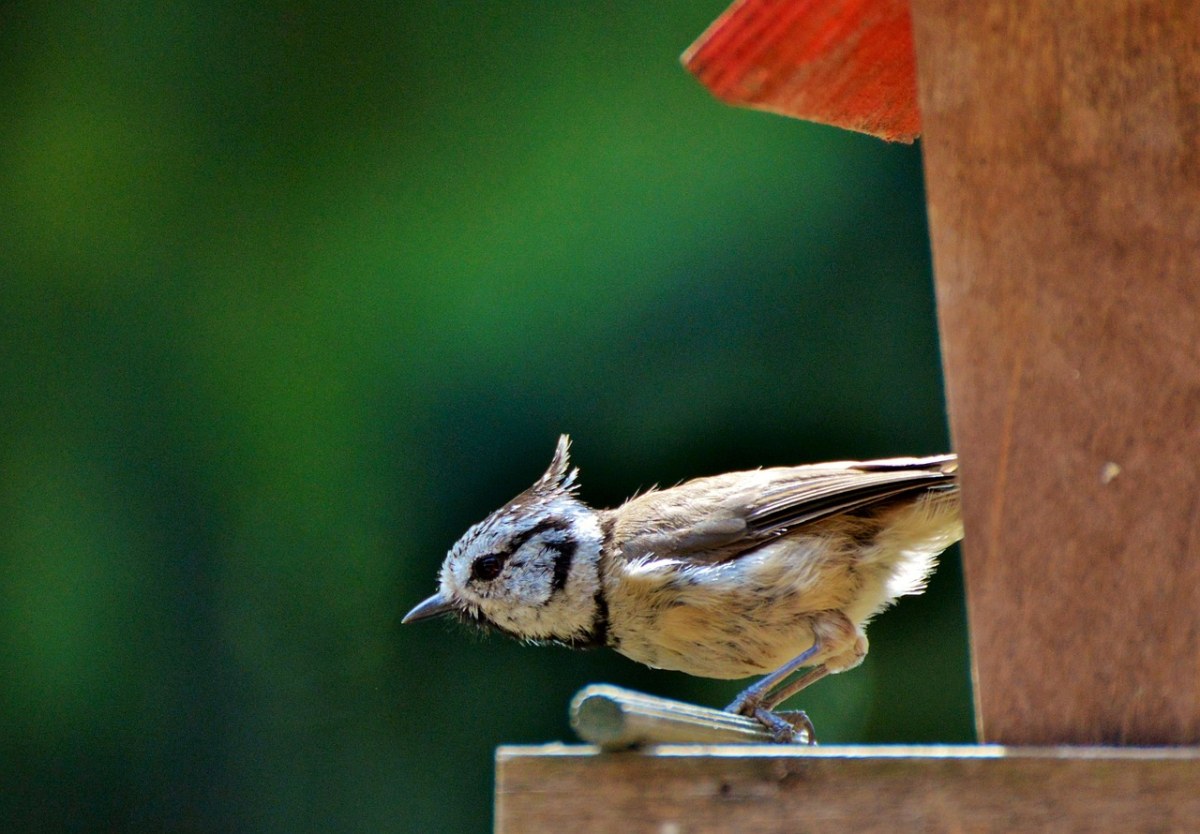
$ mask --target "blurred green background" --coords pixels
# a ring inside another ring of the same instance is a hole
[[[3,83],[0,89],[0,713],[4,831],[485,831],[490,824],[492,751],[497,744],[570,739],[565,706],[578,687],[601,680],[720,706],[741,686],[645,669],[610,652],[575,653],[477,638],[445,622],[399,628],[400,616],[432,590],[442,555],[464,529],[530,483],[545,468],[560,430],[572,433],[586,500],[608,506],[647,486],[725,470],[838,458],[930,453],[947,448],[918,149],[718,104],[678,66],[677,56],[723,8],[726,1],[504,3],[4,4],[0,13]],[[859,670],[821,683],[801,696],[825,742],[971,741],[970,698],[958,555],[950,554],[924,597],[909,599],[874,624],[871,655]]]

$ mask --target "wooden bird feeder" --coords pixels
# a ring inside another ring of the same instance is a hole
[[[1200,16],[1186,0],[1087,2],[1077,0],[738,0],[685,55],[685,64],[721,99],[908,141],[921,132],[949,415],[961,472],[967,536],[963,548],[980,747],[784,747],[768,745],[673,745],[614,755],[586,746],[499,749],[497,756],[497,831],[829,831],[1200,830]]]

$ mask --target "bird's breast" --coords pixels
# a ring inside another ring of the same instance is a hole
[[[782,539],[736,559],[718,564],[691,563],[680,560],[651,559],[623,565],[606,579],[611,641],[620,653],[647,665],[712,678],[738,678],[772,671],[810,647],[813,643],[812,618],[816,612],[847,607],[862,583],[854,570],[852,557],[832,550],[824,539]]]

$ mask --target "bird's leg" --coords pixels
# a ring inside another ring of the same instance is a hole
[[[760,679],[744,690],[726,707],[724,711],[751,716],[768,700],[768,694],[797,670],[806,665],[809,660],[819,653],[821,646],[818,638],[811,647],[792,660]],[[777,703],[778,699],[772,699],[767,708]]]
[[[821,645],[819,641],[796,658],[759,680],[739,694],[725,710],[755,718],[769,730],[777,743],[789,743],[796,740],[797,730],[805,731],[806,743],[815,745],[815,730],[811,721],[804,711],[789,712],[787,718],[772,711],[773,707],[791,695],[828,673],[824,666],[818,666],[780,690],[783,694],[773,690],[818,653]]]
[[[795,680],[774,690],[764,697],[762,703],[765,708],[772,709],[800,691],[831,673],[828,667],[823,664],[813,668]]]
[[[776,741],[786,742],[794,740],[796,728],[806,730],[809,744],[815,744],[815,737],[811,721],[802,710],[789,713],[792,719],[786,719],[772,711],[776,706],[808,686],[831,673],[843,671],[858,665],[865,655],[867,646],[865,635],[841,612],[829,612],[813,622],[814,644],[798,656],[759,680],[739,694],[725,710],[756,718],[773,733]],[[790,683],[785,683],[790,676],[820,654],[825,646],[840,647],[847,644],[847,648],[813,668]]]

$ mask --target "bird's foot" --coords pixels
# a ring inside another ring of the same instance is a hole
[[[726,712],[743,715],[757,719],[772,734],[774,743],[802,743],[812,745],[816,745],[815,730],[811,720],[803,710],[776,712],[763,706],[765,692],[751,687],[741,693],[725,708]]]
[[[786,744],[793,743],[816,745],[815,731],[812,723],[804,711],[791,711],[784,713],[777,713],[760,707],[755,709],[752,716],[762,724],[772,734],[774,743]]]

